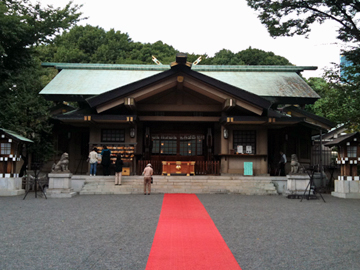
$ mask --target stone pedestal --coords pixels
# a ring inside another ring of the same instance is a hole
[[[75,193],[71,188],[71,180],[72,174],[70,173],[51,173],[48,175],[49,179],[49,186],[46,193],[46,196],[50,198],[70,198],[76,195],[76,191]]]
[[[310,177],[306,174],[294,174],[290,175],[287,175],[287,190],[285,195],[303,195],[305,191],[306,188],[308,187],[308,188],[307,193],[308,193],[310,186],[309,188],[308,185],[310,181]]]
[[[0,196],[15,196],[25,194],[25,190],[23,189],[22,188],[22,178],[20,177],[1,177],[0,180]]]
[[[334,191],[330,194],[333,196],[341,198],[345,198],[360,199],[360,181],[358,180],[335,180],[334,183],[334,187],[335,185]],[[350,178],[351,177],[347,178],[350,179]]]

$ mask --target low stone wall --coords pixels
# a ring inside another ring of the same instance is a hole
[[[335,191],[331,193],[331,195],[336,197],[343,198],[360,199],[360,181],[358,180],[336,180],[334,181]]]
[[[22,178],[20,177],[6,177],[4,178],[0,178],[0,196],[15,196],[23,194],[25,194],[25,191],[26,190],[22,189]]]
[[[286,195],[287,187],[287,180],[286,176],[271,176],[270,178],[272,182],[276,188],[278,194]]]
[[[311,187],[308,187],[310,181],[310,177],[308,175],[304,174],[295,174],[291,175],[287,175],[287,188],[286,195],[303,195],[306,189]]]

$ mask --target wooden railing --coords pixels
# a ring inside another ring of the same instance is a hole
[[[220,175],[220,161],[200,161],[195,163],[195,175]]]
[[[162,173],[162,162],[158,160],[139,160],[137,164],[137,170],[136,174],[139,175],[141,175],[143,171],[147,164],[151,164],[154,171],[154,175],[161,175]]]
[[[220,161],[196,161],[195,166],[195,175],[220,175]],[[151,164],[154,171],[154,175],[161,175],[162,173],[162,161],[156,160],[139,160],[137,164],[137,169],[136,173],[137,175],[141,175],[143,171],[147,164]]]

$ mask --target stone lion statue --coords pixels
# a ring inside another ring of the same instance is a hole
[[[56,164],[54,163],[52,167],[52,172],[59,172],[68,173],[70,172],[68,168],[69,160],[69,156],[67,152],[63,153],[60,159]]]
[[[290,174],[295,174],[300,173],[300,164],[296,155],[297,154],[292,154],[291,157],[291,161],[290,166],[291,164],[291,169]]]

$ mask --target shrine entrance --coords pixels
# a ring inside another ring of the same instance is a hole
[[[213,152],[213,125],[207,125],[200,123],[163,123],[158,126],[150,126],[145,127],[144,138],[144,160],[146,160],[152,164],[156,174],[163,174],[164,166],[168,166],[165,162],[173,162],[177,163],[177,173],[183,173],[182,171],[189,166],[193,166],[191,170],[186,169],[186,174],[195,174],[196,171],[201,174],[205,174],[205,163],[209,164],[214,161]],[[169,174],[175,174],[175,172],[165,172]],[[200,168],[204,166],[204,170]]]

